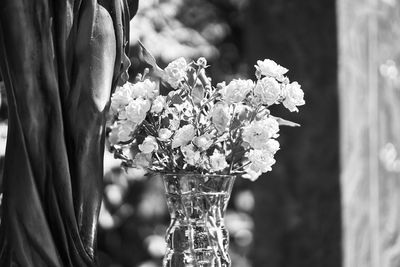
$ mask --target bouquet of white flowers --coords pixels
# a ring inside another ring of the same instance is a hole
[[[297,124],[272,116],[268,107],[281,103],[292,112],[298,110],[297,106],[305,104],[303,91],[297,82],[291,82],[285,75],[288,70],[271,60],[257,61],[255,76],[257,81],[249,80],[235,79],[226,84],[225,82],[219,83],[214,87],[206,74],[207,62],[203,57],[194,62],[189,63],[183,58],[179,58],[168,65],[161,73],[161,78],[171,89],[167,95],[160,95],[159,84],[147,77],[146,73],[137,78],[135,82],[117,88],[111,99],[112,118],[108,137],[111,149],[117,158],[123,159],[123,166],[145,169],[160,172],[190,172],[208,174],[241,174],[242,177],[255,180],[263,173],[270,171],[275,162],[274,155],[280,147],[277,139],[280,125],[296,126]]]

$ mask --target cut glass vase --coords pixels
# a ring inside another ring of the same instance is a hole
[[[211,175],[188,173],[180,174],[162,174],[165,188],[167,204],[171,218],[171,222],[166,234],[167,249],[163,262],[163,267],[231,267],[231,261],[228,253],[229,239],[229,235],[224,223],[224,216],[228,203],[235,178],[233,175]]]

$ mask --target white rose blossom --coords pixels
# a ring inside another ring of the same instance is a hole
[[[115,91],[111,98],[111,109],[115,112],[129,104],[132,99],[131,93],[132,95],[132,93],[130,85],[127,82],[124,86],[120,87],[118,86]]]
[[[138,146],[140,151],[147,154],[158,150],[158,145],[156,140],[155,137],[151,136],[147,136],[142,143]]]
[[[228,167],[229,166],[227,162],[224,154],[222,154],[216,150],[209,158],[211,169],[211,171],[221,171]]]
[[[165,77],[168,83],[175,89],[177,89],[180,83],[183,79],[187,78],[187,73],[186,73],[188,66],[186,60],[182,57],[181,57],[168,64],[168,66],[164,69],[165,75]]]
[[[141,153],[137,153],[133,161],[134,165],[138,168],[145,168],[150,167],[152,162],[152,158],[151,154]]]
[[[202,151],[204,151],[208,149],[213,143],[213,139],[212,141],[213,136],[210,134],[205,134],[194,138],[192,142],[197,147]]]
[[[145,118],[150,108],[151,104],[150,100],[139,98],[136,99],[131,101],[127,107],[125,108],[126,114],[126,118],[131,121],[137,124],[141,123]]]
[[[297,111],[295,112],[299,112],[297,106],[300,106],[305,104],[304,97],[304,93],[300,86],[297,82],[293,82],[290,84],[286,85],[285,89],[284,90],[285,94],[285,98],[283,102],[283,105],[292,112]]]
[[[211,79],[206,76],[207,62],[203,57],[189,64],[184,58],[178,58],[169,64],[164,70],[155,74],[175,89],[161,96],[156,82],[151,81],[147,73],[137,77],[135,83],[129,83],[117,88],[111,99],[111,112],[108,137],[113,153],[125,162],[125,166],[146,169],[152,172],[180,172],[241,174],[243,178],[254,180],[270,170],[275,162],[274,156],[281,147],[276,139],[279,135],[279,118],[272,116],[269,106],[281,103],[292,112],[298,111],[298,107],[305,104],[303,91],[297,82],[290,83],[289,78],[285,76],[288,70],[271,60],[257,60],[255,81],[243,79],[233,79],[228,83],[224,82],[218,83],[215,87],[211,85]],[[282,125],[293,126],[297,124],[282,119]],[[138,149],[139,153],[131,154]]]
[[[264,147],[263,148],[269,153],[273,155],[280,149],[280,145],[278,141],[274,139],[269,139],[266,143]]]
[[[269,59],[262,60],[264,61],[259,60],[257,61],[257,65],[255,65],[256,70],[262,74],[262,75],[275,78],[281,81],[284,77],[282,76],[287,73],[288,71],[289,70],[279,65],[275,62],[274,61]]]
[[[148,80],[150,79],[145,79],[144,81],[138,82],[132,85],[131,88],[131,94],[132,98],[139,98],[139,97],[143,98],[147,98],[152,99],[157,93],[157,87],[155,82]]]
[[[112,146],[118,143],[119,142],[118,131],[119,133],[119,128],[117,126],[113,126],[112,128],[111,126],[111,131],[108,136],[108,140],[109,140],[111,146]]]
[[[219,102],[220,103],[215,104],[212,110],[211,111],[211,116],[212,122],[216,129],[221,133],[225,131],[230,121],[231,117],[229,110],[229,106],[223,103]]]
[[[112,130],[108,137],[111,144],[112,145],[116,144],[119,142],[126,142],[132,139],[131,133],[135,130],[136,124],[133,123],[129,121],[121,121],[112,127]]]
[[[173,117],[173,118],[169,120],[169,129],[171,129],[173,131],[179,130],[178,129],[180,125],[180,121],[179,117]]]
[[[121,121],[127,120],[126,111],[125,109],[121,110],[120,110],[118,114],[118,119]]]
[[[264,173],[272,170],[272,165],[276,162],[272,154],[265,150],[260,150],[256,149],[254,150],[250,150],[248,154],[248,158],[251,163],[249,167],[252,170],[256,172],[260,172]]]
[[[273,137],[276,137],[279,130],[279,123],[273,118],[268,117],[258,121],[254,121],[248,125],[244,127],[243,132],[243,141],[247,142],[252,148],[259,149],[265,148],[268,140]]]
[[[233,79],[228,85],[227,85],[220,90],[220,93],[224,101],[230,104],[233,103],[238,103],[244,100],[249,92],[253,90],[254,84],[252,80]]]
[[[154,100],[151,107],[151,112],[154,113],[160,113],[166,106],[166,101],[164,96],[160,95],[154,99]]]
[[[161,141],[168,141],[171,137],[173,133],[172,131],[171,131],[167,128],[161,128],[158,132],[158,139]]]
[[[226,88],[226,83],[224,80],[223,82],[217,83],[216,87],[218,91],[219,90],[220,90],[224,88],[225,86]]]
[[[187,144],[188,143],[194,138],[195,134],[195,129],[193,125],[187,124],[189,125],[185,125],[181,128],[179,128],[175,134],[174,138],[173,138],[171,146],[173,149]]]
[[[254,171],[252,168],[248,167],[245,169],[245,173],[243,174],[242,175],[243,178],[248,179],[252,181],[253,181],[257,180],[262,173],[261,171]]]
[[[280,97],[282,92],[280,84],[276,81],[276,79],[269,77],[265,77],[260,80],[257,83],[254,89],[254,94],[255,96],[257,101],[262,103],[263,104],[267,105],[271,105],[277,102]]]
[[[181,147],[181,150],[184,157],[184,159],[189,165],[196,166],[199,162],[201,158],[200,153],[201,152],[197,150],[193,144],[189,144]]]

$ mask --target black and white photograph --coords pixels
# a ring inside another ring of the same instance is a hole
[[[400,1],[394,0],[16,0],[0,0],[0,267],[400,267]]]

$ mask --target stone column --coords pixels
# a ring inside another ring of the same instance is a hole
[[[398,67],[400,63],[400,2],[392,0],[356,0],[352,1],[338,0],[339,69],[341,128],[341,180],[342,198],[344,267],[400,267],[400,80]]]

